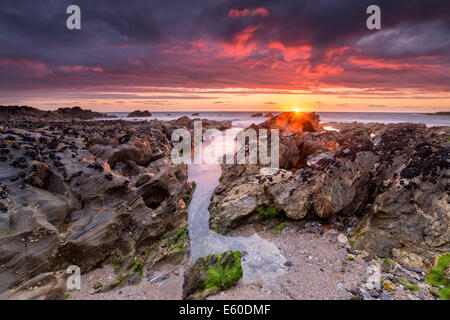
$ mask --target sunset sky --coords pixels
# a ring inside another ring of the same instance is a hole
[[[384,112],[423,112],[450,111],[450,0],[390,0],[382,1],[350,0],[243,1],[227,0],[171,0],[159,1],[139,0],[117,1],[107,0],[85,1],[46,0],[32,1],[2,0],[0,6],[0,105],[28,105],[44,109],[52,109],[77,105],[100,111],[128,111],[137,109],[154,111],[277,110],[355,111]],[[66,8],[72,4],[80,5],[82,15],[82,30],[66,29]],[[366,8],[374,3],[381,7],[382,30],[366,29]]]

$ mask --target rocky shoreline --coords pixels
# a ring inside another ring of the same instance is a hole
[[[189,239],[187,228],[187,209],[196,185],[188,182],[186,165],[173,163],[170,159],[172,131],[180,127],[193,131],[193,120],[186,117],[170,121],[77,120],[90,118],[91,113],[78,110],[45,113],[17,107],[1,114],[0,124],[0,298],[7,299],[112,299],[129,298],[168,299],[194,297],[253,299],[274,297],[269,293],[288,299],[434,299],[440,289],[425,283],[426,276],[436,264],[438,257],[450,253],[450,142],[450,127],[434,127],[412,124],[332,124],[338,131],[326,131],[316,114],[284,113],[252,128],[280,129],[280,167],[267,176],[267,168],[257,165],[223,165],[221,178],[209,204],[211,229],[222,234],[248,235],[256,232],[276,243],[289,259],[288,271],[276,281],[269,280],[265,283],[243,284],[236,278],[222,287],[222,276],[227,276],[237,258],[210,257],[199,272],[188,271]],[[78,265],[83,275],[83,288],[78,292],[66,291],[67,266]],[[381,289],[367,289],[365,272],[371,263],[381,268]],[[231,127],[231,121],[203,120],[203,127],[224,130]],[[327,274],[328,283],[309,284],[311,292],[303,288],[308,287],[305,275],[317,271],[317,278]],[[216,274],[219,280],[204,284],[199,279],[207,272]]]

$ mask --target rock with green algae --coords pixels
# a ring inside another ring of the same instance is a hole
[[[431,269],[426,279],[427,283],[433,286],[440,287],[439,293],[440,297],[444,300],[450,300],[450,279],[449,275],[450,263],[450,252],[439,257],[437,265]]]
[[[206,297],[229,289],[241,279],[243,275],[243,271],[241,265],[241,252],[229,250],[219,255],[214,254],[198,259],[196,263],[187,270],[185,274],[185,278],[183,286],[183,298],[190,300],[200,300],[206,298]]]

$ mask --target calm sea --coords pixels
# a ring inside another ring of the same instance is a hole
[[[321,122],[355,122],[367,123],[371,122],[388,123],[401,123],[405,122],[416,123],[422,123],[428,126],[450,126],[450,116],[436,115],[428,115],[416,113],[375,113],[353,112],[318,112]],[[190,118],[198,118],[216,120],[233,120],[233,126],[238,127],[246,127],[254,123],[258,124],[268,119],[261,117],[251,117],[255,112],[198,112],[198,115],[193,115],[194,112],[152,112],[152,117],[148,118],[137,118],[133,119],[127,118],[128,112],[109,112],[106,114],[114,115],[129,120],[159,119],[162,120],[171,120],[186,116]],[[275,115],[280,112],[272,112]]]

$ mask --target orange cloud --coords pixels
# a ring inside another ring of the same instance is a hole
[[[58,69],[59,71],[64,72],[76,72],[89,71],[101,73],[104,70],[100,67],[88,67],[80,65],[75,65],[77,66],[60,66]]]

